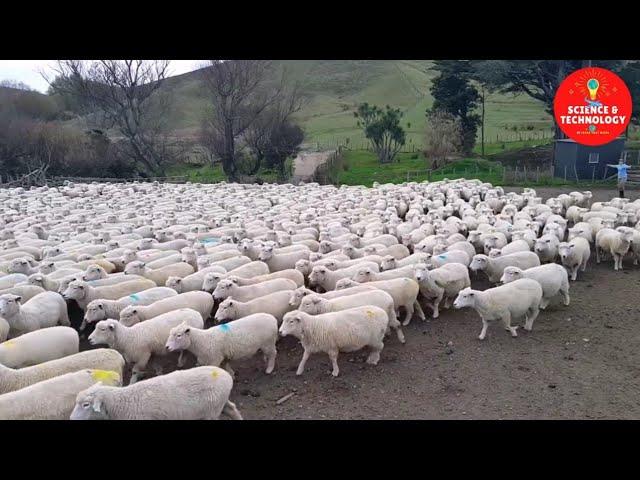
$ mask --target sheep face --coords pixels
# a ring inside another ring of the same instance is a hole
[[[260,253],[258,257],[259,260],[263,261],[267,261],[271,259],[272,258],[274,254],[273,250],[273,246],[265,246]]]
[[[354,276],[352,277],[355,282],[362,283],[369,282],[373,280],[373,277],[374,273],[372,269],[368,267],[366,267],[358,270]]]
[[[67,299],[76,300],[82,300],[86,295],[86,284],[81,281],[71,281],[63,292],[62,294],[63,298]]]
[[[471,271],[483,271],[488,267],[489,263],[489,258],[485,255],[480,254],[474,256],[472,261],[469,267]]]
[[[71,420],[105,420],[108,418],[103,406],[102,403],[100,391],[101,384],[99,383],[79,393],[76,398],[76,403],[70,417]]]
[[[138,309],[134,306],[128,306],[120,312],[120,323],[128,327],[140,322],[140,317]]]
[[[226,298],[219,306],[214,318],[218,322],[232,320],[238,318],[237,306],[237,302],[230,298]]]
[[[213,292],[213,296],[214,300],[222,300],[232,295],[234,288],[238,286],[233,282],[227,279],[222,279],[218,284]]]
[[[21,296],[9,294],[5,294],[0,296],[0,315],[4,317],[9,317],[14,315],[18,313],[20,309],[20,302],[22,298]]]
[[[491,258],[496,258],[501,256],[502,255],[502,251],[501,249],[493,248],[489,251],[488,257]]]
[[[509,266],[504,269],[503,274],[500,280],[504,284],[512,282],[519,279],[523,278],[523,270],[517,267]]]
[[[330,311],[330,302],[326,299],[321,298],[317,295],[308,295],[302,299],[299,308],[300,311],[313,315],[316,315],[328,312]]]
[[[301,259],[295,263],[295,267],[294,268],[299,271],[304,275],[306,276],[310,274],[311,270],[311,263],[309,260]]]
[[[302,322],[304,313],[296,310],[288,313],[284,315],[282,324],[279,329],[280,336],[286,336],[291,335],[297,338],[300,338],[302,334]]]
[[[183,322],[183,323],[171,329],[168,339],[166,343],[166,349],[170,352],[181,351],[185,350],[189,348],[191,344],[190,337],[190,333],[191,329],[189,325]]]
[[[47,275],[55,271],[56,270],[55,263],[51,261],[45,261],[43,262],[42,262],[39,268],[39,272],[43,274],[43,275]]]
[[[320,244],[319,249],[321,253],[326,254],[331,252],[332,250],[331,244],[329,241],[323,240]]]
[[[321,283],[327,276],[328,270],[325,266],[315,266],[312,270],[309,276],[309,281],[311,285],[316,285]]]
[[[414,266],[414,275],[419,284],[420,283],[427,281],[429,278],[429,272],[428,265],[424,263],[419,263]]]
[[[153,239],[149,238],[144,238],[139,241],[138,247],[137,245],[137,250],[141,251],[144,250],[152,249],[153,245]]]
[[[128,263],[125,268],[124,273],[126,275],[141,275],[144,273],[145,269],[145,263],[141,261],[135,261]]]
[[[86,281],[90,281],[97,280],[102,278],[106,278],[107,275],[103,268],[98,265],[90,265],[85,272],[84,276]]]
[[[94,330],[91,335],[89,335],[88,339],[92,346],[93,345],[100,344],[113,345],[115,340],[115,332],[118,327],[118,322],[112,318],[107,320],[103,320],[98,322]]]
[[[384,257],[381,263],[381,270],[384,271],[395,269],[397,265],[396,260],[393,256],[388,255]]]
[[[30,265],[28,260],[24,258],[16,258],[11,261],[8,269],[9,273],[19,273],[26,274],[30,273]]]
[[[104,304],[104,302],[100,300],[90,302],[85,311],[84,319],[86,322],[91,323],[102,320],[106,319],[106,314]]]
[[[170,276],[167,280],[165,284],[165,286],[173,289],[178,293],[182,293],[182,280],[180,277]]]
[[[188,251],[183,251],[181,257],[181,261],[187,263],[196,263],[197,265],[197,254],[191,249]]]
[[[222,274],[214,272],[210,272],[205,275],[203,282],[202,290],[211,293],[215,290],[218,284],[223,278]]]
[[[344,278],[339,280],[336,284],[335,290],[340,290],[356,286],[359,285],[354,280],[346,278]]]
[[[125,250],[122,255],[122,259],[125,263],[129,263],[135,261],[137,257],[137,255],[135,251],[131,250]]]
[[[291,293],[289,301],[289,305],[297,308],[301,303],[304,298],[311,293],[304,287],[300,287]]]
[[[474,307],[475,303],[476,292],[468,287],[459,292],[453,304],[454,308],[459,309],[467,307]]]

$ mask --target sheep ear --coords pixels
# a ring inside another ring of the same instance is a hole
[[[186,328],[188,329],[185,329],[185,333],[188,334],[190,333],[190,328]]]
[[[115,325],[114,324],[110,324],[108,327],[109,329],[113,331],[115,329]]]
[[[16,296],[14,300],[17,302],[21,302],[22,298],[22,296]]]
[[[100,309],[104,309],[102,304],[98,304],[98,308]]]
[[[92,405],[92,408],[95,412],[100,413],[101,411],[101,401],[99,398],[95,398]],[[100,383],[102,382],[98,382],[98,385],[102,384]]]

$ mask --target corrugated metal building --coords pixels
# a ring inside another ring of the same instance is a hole
[[[622,136],[607,144],[598,146],[591,146],[579,144],[571,139],[566,139],[556,140],[555,156],[554,161],[554,176],[573,180],[580,179],[603,179],[616,173],[614,169],[607,169],[606,164],[617,164],[622,155],[626,139]]]

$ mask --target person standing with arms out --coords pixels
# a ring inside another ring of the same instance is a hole
[[[607,167],[616,168],[618,172],[617,176],[619,195],[620,198],[624,198],[624,192],[625,186],[627,179],[627,172],[630,166],[626,164],[624,159],[620,158],[618,165],[607,164]]]

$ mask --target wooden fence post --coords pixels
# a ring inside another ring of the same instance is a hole
[[[536,183],[539,183],[540,179],[540,168],[541,167],[537,166],[536,177]]]

